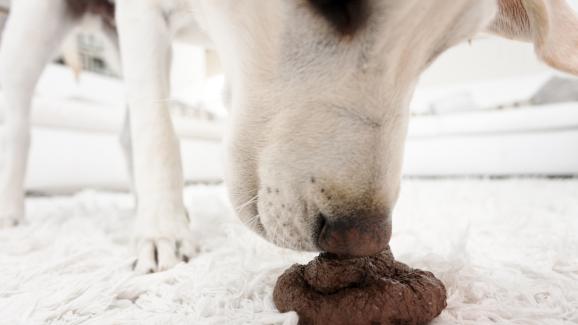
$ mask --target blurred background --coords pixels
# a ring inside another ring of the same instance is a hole
[[[446,52],[423,75],[411,106],[412,114],[404,168],[406,177],[514,177],[518,176],[573,177],[578,173],[578,79],[550,69],[536,59],[532,45],[485,36],[480,36]],[[27,188],[32,191],[70,192],[85,188],[128,190],[128,178],[119,139],[125,108],[120,66],[106,40],[97,33],[76,31],[68,38],[54,62],[46,70],[40,82],[34,99],[33,120],[34,129]],[[224,80],[218,58],[212,50],[175,43],[172,83],[173,89],[170,104],[174,122],[180,137],[187,183],[217,183],[223,179],[221,139],[228,115],[222,101]],[[2,25],[9,14],[10,0],[0,0]],[[578,0],[571,3],[578,9]]]

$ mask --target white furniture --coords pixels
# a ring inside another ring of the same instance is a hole
[[[578,102],[559,103],[537,106],[529,105],[528,100],[556,73],[537,60],[532,45],[495,38],[481,38],[458,46],[445,53],[424,75],[412,104],[412,110],[416,116],[411,120],[404,168],[405,174],[412,176],[501,176],[542,175],[557,176],[578,175]]]
[[[33,136],[27,184],[27,189],[35,191],[71,191],[83,188],[127,189],[129,185],[124,157],[119,140],[119,136],[125,113],[122,83],[118,80],[83,72],[78,83],[69,69],[59,66],[49,66],[41,79],[33,105]],[[187,182],[214,182],[222,180],[221,146],[222,122],[197,120],[176,114],[173,119],[176,130],[180,137],[185,177]],[[0,122],[2,118],[0,106]]]

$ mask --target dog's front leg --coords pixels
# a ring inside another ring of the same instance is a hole
[[[171,55],[171,38],[165,14],[159,6],[159,1],[145,0],[119,0],[117,4],[117,16],[124,73],[127,89],[133,152],[134,184],[137,197],[137,211],[134,240],[137,257],[135,269],[139,273],[161,271],[171,267],[181,260],[187,260],[195,251],[194,241],[189,227],[187,214],[183,202],[183,179],[180,155],[179,143],[174,131],[168,108],[170,59]]]
[[[29,149],[31,137],[30,111],[32,97],[38,80],[45,66],[53,56],[65,36],[78,21],[68,11],[64,0],[30,0],[26,1],[13,1],[10,16],[3,35],[2,48],[0,55],[0,82],[2,86],[2,98],[0,103],[4,119],[2,127],[2,149],[0,153],[0,228],[15,226],[23,220],[25,211],[24,189]]]

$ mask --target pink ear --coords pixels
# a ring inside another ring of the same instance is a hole
[[[578,18],[572,8],[567,4],[566,0],[498,0],[499,8],[498,14],[494,20],[488,27],[488,31],[508,38],[533,42],[537,54],[544,62],[557,69],[578,75]]]

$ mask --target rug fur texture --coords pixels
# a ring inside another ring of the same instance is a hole
[[[43,197],[28,199],[28,223],[18,228],[0,231],[0,324],[163,324],[296,324],[298,319],[294,313],[278,314],[272,302],[272,291],[277,277],[291,264],[308,262],[314,255],[276,248],[245,228],[230,212],[224,188],[220,186],[197,186],[186,189],[185,197],[202,250],[199,256],[164,273],[136,276],[130,271],[129,244],[133,204],[130,194],[83,192],[71,197]],[[392,249],[398,259],[412,266],[433,271],[448,287],[448,307],[433,324],[522,324],[527,325],[578,324],[578,180],[535,180],[444,180],[440,181],[406,180],[394,219]]]

